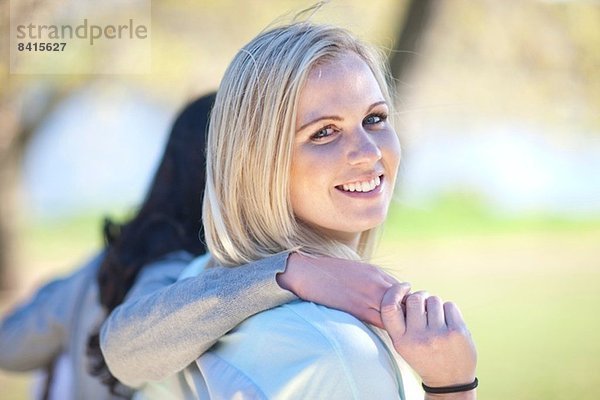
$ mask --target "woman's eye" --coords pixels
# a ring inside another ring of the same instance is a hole
[[[318,141],[326,138],[329,137],[335,133],[334,128],[330,126],[321,129],[314,133],[311,137],[312,140]]]
[[[375,125],[381,123],[382,123],[387,119],[387,115],[383,114],[374,114],[367,116],[362,122],[366,125]]]

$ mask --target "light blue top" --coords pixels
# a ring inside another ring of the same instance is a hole
[[[349,314],[309,302],[295,301],[258,314],[248,319],[226,335],[214,346],[178,375],[162,383],[149,384],[137,398],[262,399],[404,399],[403,382],[394,355],[374,331]],[[184,270],[182,277],[196,276],[203,269],[206,259],[199,259]]]

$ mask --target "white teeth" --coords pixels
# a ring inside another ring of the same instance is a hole
[[[379,176],[369,181],[357,182],[342,185],[342,189],[345,191],[354,192],[354,191],[359,192],[369,192],[373,190],[381,184],[381,180]]]

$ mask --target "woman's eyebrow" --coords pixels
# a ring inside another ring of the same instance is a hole
[[[325,120],[341,121],[344,119],[338,116],[333,115],[331,116],[322,116],[315,119],[304,124],[297,129],[296,132],[299,132],[303,130],[307,127],[320,121]],[[372,109],[378,106],[383,104],[387,104],[387,102],[383,100],[374,103],[370,105],[367,109],[366,113],[370,112]]]
[[[299,132],[303,130],[307,127],[320,121],[325,120],[329,120],[340,121],[344,120],[341,117],[337,116],[322,116],[304,124],[299,128],[298,128],[296,132]]]

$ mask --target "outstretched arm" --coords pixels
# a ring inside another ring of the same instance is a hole
[[[280,254],[237,268],[216,267],[207,269],[198,276],[176,282],[178,275],[186,265],[181,263],[164,263],[146,267],[136,283],[128,300],[113,311],[102,326],[100,336],[101,348],[111,373],[127,386],[138,387],[149,381],[161,380],[183,369],[208,349],[222,336],[251,315],[290,301],[297,298],[292,293],[279,287],[276,281],[276,275],[285,270],[288,254]]]
[[[144,382],[160,380],[183,369],[211,347],[218,339],[245,319],[255,314],[291,301],[297,297],[348,312],[366,322],[381,326],[379,307],[383,294],[396,281],[375,267],[361,263],[330,258],[311,258],[295,254],[283,253],[236,268],[211,267],[198,276],[175,282],[183,266],[173,267],[168,265],[148,267],[132,290],[132,294],[126,302],[114,310],[101,329],[101,347],[111,372],[125,384],[139,388]]]

